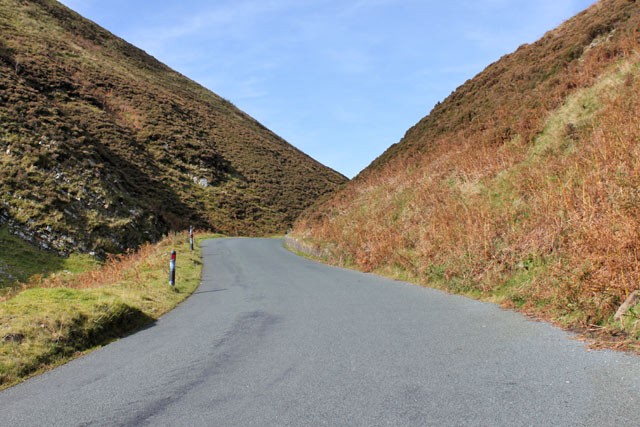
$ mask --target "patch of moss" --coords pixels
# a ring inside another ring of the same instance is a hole
[[[96,267],[100,264],[95,258],[87,254],[73,254],[68,257],[62,257],[55,253],[43,250],[31,245],[9,232],[7,227],[0,227],[0,294],[3,288],[11,287],[18,282],[26,282],[37,275],[45,277],[53,273],[74,274],[80,273]]]

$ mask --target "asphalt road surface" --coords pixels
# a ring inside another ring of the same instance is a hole
[[[59,368],[0,393],[0,426],[312,426],[640,426],[640,358],[608,351],[589,351],[565,332],[491,305],[357,272],[328,267],[290,254],[277,239],[223,239],[204,242],[205,267],[201,287],[191,298],[150,327]]]

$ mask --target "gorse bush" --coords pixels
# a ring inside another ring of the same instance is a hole
[[[522,46],[463,85],[409,131],[405,136],[334,197],[309,209],[295,225],[294,235],[329,250],[335,262],[364,269],[407,275],[414,280],[458,292],[482,296],[582,329],[608,325],[617,307],[631,291],[640,288],[640,194],[640,126],[637,119],[640,115],[640,5],[626,0],[603,0],[549,33],[535,44]]]

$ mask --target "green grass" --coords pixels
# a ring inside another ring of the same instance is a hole
[[[524,163],[525,166],[536,166],[535,161],[544,161],[546,157],[552,157],[570,154],[577,149],[568,132],[572,130],[575,132],[584,127],[592,126],[593,117],[602,107],[602,101],[612,94],[619,92],[626,79],[630,75],[638,74],[638,63],[631,61],[620,61],[612,66],[603,73],[594,85],[578,90],[570,96],[566,98],[562,106],[552,113],[547,119],[542,133],[536,137]]]
[[[100,265],[99,261],[87,254],[73,254],[68,257],[62,257],[52,252],[42,250],[27,243],[16,236],[11,234],[6,227],[0,227],[0,296],[4,289],[11,288],[19,282],[27,282],[35,276],[45,277],[53,273],[76,274],[95,268]]]
[[[94,274],[86,273],[64,281],[65,287],[54,287],[58,282],[45,280],[42,287],[31,288],[23,291],[12,298],[0,303],[0,389],[13,385],[33,375],[65,362],[87,351],[133,331],[143,325],[149,324],[174,307],[192,293],[200,283],[202,262],[199,241],[216,236],[208,234],[199,236],[193,252],[189,251],[189,244],[185,234],[171,236],[152,246],[145,246],[140,252],[123,258],[115,264],[108,263]],[[177,251],[176,286],[172,289],[168,284],[168,255],[172,249]],[[96,275],[100,278],[96,283],[91,281]]]
[[[3,92],[0,112],[0,214],[29,236],[37,236],[51,247],[66,252],[120,253],[149,241],[156,241],[169,231],[186,229],[191,225],[228,234],[261,236],[284,232],[305,207],[346,181],[345,177],[311,159],[228,102],[53,0],[29,1],[7,0],[0,2],[0,86]],[[197,183],[204,178],[209,183],[206,188]]]

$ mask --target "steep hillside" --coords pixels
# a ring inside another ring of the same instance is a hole
[[[156,240],[165,232],[194,225],[229,234],[260,235],[284,231],[309,203],[347,180],[342,176],[306,156],[225,100],[165,66],[153,58],[53,0],[0,0],[0,222],[25,239],[59,252],[80,251],[119,252],[148,240]]]
[[[332,261],[366,270],[375,270],[453,291],[484,297],[577,327],[622,329],[638,334],[633,313],[622,326],[611,321],[613,313],[628,294],[640,286],[640,3],[627,0],[603,0],[533,43],[505,56],[459,88],[346,187],[305,213],[296,224],[293,236],[323,249]]]

